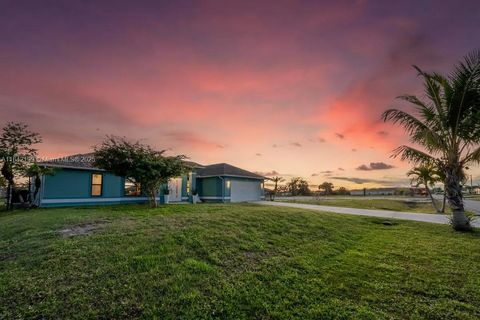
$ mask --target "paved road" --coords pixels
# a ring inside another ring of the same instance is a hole
[[[475,200],[463,199],[465,209],[470,211],[476,214],[477,216],[480,215],[480,201]],[[435,199],[436,199],[441,202],[442,200],[443,202],[443,196],[439,195],[435,195]],[[448,207],[448,202],[447,205]]]
[[[295,203],[264,201],[258,201],[257,204],[275,206],[296,208],[314,210],[320,211],[363,216],[367,216],[388,218],[397,219],[417,221],[441,224],[449,224],[449,219],[447,215],[438,214],[416,213],[410,213],[385,210],[376,210],[352,208],[339,207],[316,205]],[[480,227],[480,220],[477,220],[473,223],[475,227]]]
[[[480,201],[464,199],[464,205],[466,209],[471,211],[475,213],[476,215],[480,215]]]

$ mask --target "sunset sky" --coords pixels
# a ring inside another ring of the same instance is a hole
[[[302,176],[314,184],[328,181],[351,188],[409,185],[405,175],[410,165],[390,158],[391,150],[406,140],[402,130],[380,122],[381,112],[391,105],[406,107],[394,101],[395,96],[406,93],[420,94],[423,86],[410,65],[415,64],[427,70],[448,72],[453,64],[469,51],[480,46],[480,6],[478,1],[122,1],[45,1],[0,0],[0,122],[24,121],[45,138],[38,154],[51,157],[87,152],[108,133],[139,139],[160,149],[168,149],[170,154],[183,154],[202,164],[225,162],[253,171],[284,176]],[[478,183],[479,169],[473,170],[474,183]]]

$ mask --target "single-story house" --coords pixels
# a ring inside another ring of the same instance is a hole
[[[41,166],[53,168],[54,174],[41,176],[42,183],[39,194],[35,200],[36,204],[41,207],[111,204],[132,203],[140,203],[147,202],[148,198],[143,192],[141,186],[127,178],[118,176],[112,173],[93,166],[94,159],[92,153],[71,156],[40,163]],[[196,190],[201,201],[208,202],[236,202],[261,200],[263,197],[264,177],[228,164],[224,163],[203,166],[197,163],[189,162],[191,170],[188,174],[170,180],[167,185],[160,188],[158,195],[158,201],[163,202],[163,191],[167,186],[169,190],[169,203],[192,202],[194,190]]]
[[[363,189],[351,190],[349,195],[356,196],[360,196],[379,195],[394,195],[397,189],[398,188],[371,188],[369,189],[365,188]]]

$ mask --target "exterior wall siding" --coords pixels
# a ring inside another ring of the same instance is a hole
[[[197,178],[196,182],[198,189],[197,188],[201,200],[204,202],[229,202],[229,194],[227,195],[225,188],[225,179],[218,177],[207,177],[205,178]]]
[[[203,202],[231,202],[231,185],[232,181],[251,181],[255,179],[236,177],[230,177],[213,177],[197,178],[197,182],[198,190],[200,198]],[[259,184],[259,188],[261,188],[260,186],[263,181],[257,180]],[[263,190],[260,190],[262,197],[263,195]]]
[[[108,172],[91,170],[62,169],[55,171],[54,176],[44,176],[42,186],[40,193],[41,201],[40,207],[76,206],[81,205],[101,205],[131,203],[143,203],[148,202],[148,197],[144,195],[138,197],[134,196],[124,196],[124,185],[125,179]],[[92,173],[102,174],[103,179],[101,196],[91,196]],[[187,178],[185,175],[182,180],[182,201],[189,201],[190,197],[186,196],[187,182]],[[159,203],[163,203],[163,190],[166,185],[163,185],[159,191],[158,196]]]
[[[53,176],[44,176],[41,191],[40,189],[41,207],[66,206],[119,204],[124,203],[143,203],[148,202],[148,197],[144,195],[137,197],[124,196],[124,185],[125,179],[108,172],[89,170],[63,169],[57,170]],[[192,202],[191,191],[196,190],[202,202],[231,202],[231,187],[232,181],[242,180],[245,181],[251,181],[253,179],[237,177],[214,177],[198,178],[194,170],[190,174],[182,176],[181,192],[182,192],[181,202]],[[92,173],[102,174],[103,178],[102,191],[101,196],[91,196]],[[162,185],[158,193],[158,199],[159,203],[163,203],[163,190],[168,185]],[[258,180],[260,185],[262,181]]]

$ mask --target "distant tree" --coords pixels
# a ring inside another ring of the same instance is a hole
[[[95,147],[95,159],[94,164],[98,167],[112,172],[119,176],[132,179],[141,185],[142,190],[145,190],[149,199],[151,207],[157,207],[158,205],[156,198],[162,185],[168,183],[169,179],[180,176],[189,169],[184,160],[187,158],[183,155],[173,156],[163,156],[165,150],[157,151],[148,146],[139,142],[130,142],[124,138],[112,136],[109,136],[99,145]]]
[[[284,194],[289,192],[289,189],[287,185],[279,185],[277,189],[277,193]]]
[[[440,177],[438,174],[437,170],[434,165],[430,164],[424,164],[410,170],[407,174],[412,180],[412,184],[415,184],[417,187],[423,184],[429,196],[434,207],[437,212],[441,212],[437,205],[430,189],[429,190],[429,186],[433,187],[436,182],[441,181]]]
[[[37,197],[41,187],[41,177],[47,175],[53,175],[55,171],[52,168],[44,167],[39,166],[36,162],[26,169],[26,176],[32,178],[33,178],[34,193],[33,194],[31,201],[31,205],[36,206],[37,204]]]
[[[293,177],[286,185],[288,190],[292,196],[305,195],[309,195],[311,192],[307,181],[299,177]]]
[[[341,187],[335,192],[339,195],[348,195],[350,194],[349,190],[344,187]]]
[[[274,181],[274,187],[271,194],[272,196],[271,200],[275,200],[276,194],[277,196],[278,188],[278,183],[285,181],[285,179],[281,177],[277,176],[270,178],[270,179],[273,183]]]
[[[405,95],[398,97],[414,106],[414,112],[409,113],[399,109],[389,109],[382,114],[383,120],[398,123],[404,127],[412,142],[421,148],[416,148],[404,145],[396,149],[394,155],[418,165],[427,162],[435,164],[445,175],[445,183],[446,197],[452,210],[452,227],[456,230],[471,230],[472,226],[470,220],[465,213],[461,184],[461,176],[467,164],[480,162],[480,50],[476,50],[467,55],[463,60],[455,66],[453,71],[447,76],[437,73],[428,73],[415,66],[423,81],[426,100],[413,95]]]
[[[334,187],[333,183],[329,182],[324,182],[318,186],[318,189],[323,191],[324,194],[327,195],[331,194],[334,188]]]
[[[33,148],[33,145],[43,142],[39,134],[29,130],[27,125],[22,123],[8,122],[3,128],[0,137],[0,152],[1,172],[7,183],[7,191],[6,200],[7,210],[12,210],[12,196],[15,183],[15,178],[24,175],[26,169],[33,161],[34,163],[37,153],[37,149]]]

